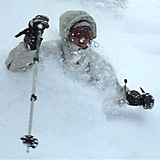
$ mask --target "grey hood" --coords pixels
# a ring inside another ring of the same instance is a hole
[[[64,41],[64,39],[68,39],[68,36],[70,29],[73,25],[81,20],[84,20],[90,23],[91,28],[93,33],[93,39],[97,37],[97,33],[96,24],[95,20],[86,12],[85,11],[73,10],[74,11],[70,10],[72,11],[67,11],[60,16],[59,27],[60,27],[59,30],[60,36]]]

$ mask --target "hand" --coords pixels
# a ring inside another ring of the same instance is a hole
[[[141,95],[138,91],[134,90],[133,90],[126,92],[126,99],[128,104],[131,105],[136,106],[141,105]]]
[[[17,38],[22,35],[25,34],[24,41],[24,43],[25,47],[31,50],[36,50],[37,41],[38,33],[39,29],[41,31],[41,35],[43,34],[45,29],[48,28],[49,28],[49,23],[48,25],[49,19],[47,16],[41,15],[37,15],[37,16],[30,21],[29,21],[28,25],[29,27],[20,32],[16,35],[14,36]],[[41,36],[40,40],[40,44],[43,39]]]
[[[148,93],[142,93],[142,95],[137,91],[133,90],[126,93],[126,99],[129,105],[138,106],[138,105],[142,105],[144,109],[152,109],[154,105],[155,100],[154,99],[152,95]]]
[[[41,15],[37,15],[37,16],[30,21],[29,21],[28,25],[29,27],[20,32],[16,35],[14,36],[17,38],[22,35],[24,34],[27,35],[32,38],[37,38],[38,32],[38,30],[41,30],[42,35],[44,30],[44,29],[49,28],[49,23],[48,25],[49,19],[47,16]]]
[[[28,28],[31,28],[35,30],[43,30],[49,28],[49,23],[48,25],[49,19],[47,16],[42,15],[38,15],[30,21],[29,22],[28,26],[30,27]]]
[[[142,104],[140,105],[142,105],[144,109],[152,109],[154,105],[154,101],[155,102],[154,98],[151,94],[147,93],[144,93],[140,96],[142,96],[141,101]]]
[[[135,90],[127,91],[126,87],[127,81],[127,79],[124,80],[125,83],[124,87],[126,94],[126,98],[128,105],[139,106],[137,105],[142,105],[144,109],[152,109],[154,105],[154,103],[155,101],[153,96],[149,93],[145,93],[145,91],[140,87],[142,94],[141,94],[137,91]]]

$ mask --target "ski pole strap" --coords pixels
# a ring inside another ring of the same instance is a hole
[[[27,28],[15,35],[16,39],[17,38],[24,34],[26,34],[30,31],[29,28]]]

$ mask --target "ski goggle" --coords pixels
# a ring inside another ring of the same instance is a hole
[[[85,37],[87,39],[91,39],[92,35],[92,31],[85,28],[83,29],[72,29],[70,32],[70,36],[74,38],[78,38]]]

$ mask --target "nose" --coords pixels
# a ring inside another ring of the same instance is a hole
[[[80,39],[80,42],[83,43],[84,43],[86,39],[83,35]]]

